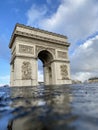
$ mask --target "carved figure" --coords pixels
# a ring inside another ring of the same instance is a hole
[[[30,62],[28,62],[24,61],[22,67],[22,79],[25,80],[31,79],[31,72],[32,74],[31,70],[31,66]]]
[[[62,65],[60,66],[61,72],[62,80],[64,80],[68,78],[67,75],[68,77],[67,65]]]

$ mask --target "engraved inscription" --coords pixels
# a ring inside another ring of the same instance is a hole
[[[22,67],[22,78],[23,80],[27,80],[31,79],[31,74],[32,74],[31,70],[31,66],[30,62],[28,62],[24,61]]]
[[[67,56],[67,52],[58,51],[58,58],[65,58],[63,59],[68,58]]]
[[[61,72],[62,80],[68,79],[67,75],[68,77],[67,65],[62,65],[60,66]]]
[[[34,48],[30,46],[24,45],[19,45],[19,52],[22,53],[34,54]]]

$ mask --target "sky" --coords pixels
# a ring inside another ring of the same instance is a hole
[[[98,55],[98,0],[2,0],[4,1],[0,1],[0,85],[7,84],[9,84],[10,80],[10,50],[8,47],[11,36],[12,33],[16,23],[27,25],[38,28],[57,33],[65,35],[68,37],[68,42],[72,44],[71,45],[69,49],[69,53],[71,72],[71,78],[79,80],[84,81],[91,77],[98,77],[98,59],[97,61]],[[42,80],[43,75],[40,68],[39,72],[39,80]],[[40,62],[38,66],[42,66]]]

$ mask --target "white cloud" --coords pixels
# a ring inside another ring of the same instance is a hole
[[[76,74],[72,75],[72,79],[82,81],[84,81],[93,76],[92,73],[86,72],[77,72],[79,73],[74,73]]]
[[[30,9],[28,10],[26,15],[27,15],[28,20],[27,21],[27,25],[31,25],[34,24],[32,25],[38,27],[39,25],[40,20],[42,20],[44,16],[47,12],[47,9],[45,5],[41,7],[35,6],[37,5],[32,5]]]
[[[71,64],[72,78],[74,79],[78,79],[79,81],[79,79],[83,81],[89,78],[89,77],[96,76],[98,77],[98,59],[97,61],[98,53],[98,35],[96,36],[95,37],[88,40],[83,44],[78,47],[75,51],[71,57]]]
[[[82,1],[74,0],[70,0],[67,2],[64,0],[62,4],[59,7],[56,13],[53,14],[50,19],[45,19],[41,22],[41,26],[46,29],[57,32],[62,33],[68,36],[71,42],[75,42],[80,39],[83,39],[90,35],[98,29],[98,16],[97,18],[98,9],[96,5],[96,4],[93,3],[92,0],[80,0]],[[92,11],[88,10],[91,9]]]
[[[95,32],[98,28],[98,8],[97,4],[98,5],[97,1],[93,0],[60,0],[62,1],[58,8],[56,12],[54,12],[51,16],[47,17],[46,16],[48,8],[44,7],[46,8],[40,7],[32,6],[30,10],[29,10],[27,14],[28,18],[28,24],[33,26],[35,23],[35,19],[36,21],[36,25],[37,23],[40,28],[43,28],[50,31],[54,31],[58,33],[62,33],[68,36],[70,40],[70,41],[74,42],[80,39],[83,39]]]

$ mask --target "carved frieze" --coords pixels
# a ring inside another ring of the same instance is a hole
[[[67,65],[61,65],[60,68],[61,72],[62,80],[66,80],[68,77],[67,78],[68,74]]]
[[[55,55],[55,49],[51,48],[47,49]]]
[[[37,55],[40,51],[45,50],[52,52],[52,54],[56,55],[55,54],[55,49],[46,47],[38,46],[36,46],[36,49]]]
[[[67,43],[66,38],[66,37],[58,34],[58,35],[57,34],[53,36],[53,33],[51,33],[52,35],[46,35],[46,32],[45,33],[43,33],[43,31],[40,30],[41,31],[41,33],[39,33],[39,31],[37,30],[37,33],[33,31],[30,30],[30,32],[27,32],[27,30],[24,29],[21,29],[21,31],[17,31],[17,30],[14,32],[19,35],[26,36],[31,38],[35,38],[40,40],[48,41],[53,43],[62,44],[63,45],[65,44],[66,46],[69,46],[69,44]],[[44,34],[42,35],[42,34]],[[61,36],[59,37],[59,36]],[[36,33],[36,34],[35,33]],[[42,34],[41,33],[42,33]],[[41,35],[40,34],[41,34]],[[61,38],[62,37],[62,38]]]
[[[34,48],[31,46],[23,45],[19,45],[19,52],[21,53],[34,54]]]
[[[67,53],[67,52],[58,51],[57,54],[58,54],[58,58],[62,58],[65,59],[66,58],[67,59],[68,58]]]
[[[66,45],[54,44],[50,42],[46,41],[48,42],[42,41],[40,41],[36,39],[33,39],[33,40],[30,38],[17,37],[16,39],[18,40],[16,41],[27,42],[32,45],[33,44],[35,44],[41,46],[49,46],[54,48],[65,49],[63,50],[68,50],[68,47]]]
[[[28,62],[24,61],[22,65],[22,78],[23,80],[27,80],[31,79],[32,75],[31,65],[30,62]]]
[[[36,46],[36,51],[37,55],[40,51],[47,49],[44,47],[40,46]]]

